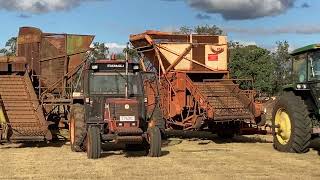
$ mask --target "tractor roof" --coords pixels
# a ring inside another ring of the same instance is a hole
[[[306,52],[318,49],[320,49],[320,44],[310,44],[312,45],[308,45],[297,49],[292,52],[291,55],[296,55]]]

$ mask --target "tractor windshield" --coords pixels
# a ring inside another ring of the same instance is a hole
[[[308,60],[309,60],[308,65],[309,69],[308,67],[308,76],[310,81],[315,80],[320,80],[320,51],[317,51],[309,53]]]
[[[113,95],[125,95],[126,87],[125,89],[126,81],[126,77],[125,73],[92,73],[90,76],[90,80],[89,84],[90,94],[94,94]],[[142,95],[142,88],[140,87],[142,83],[141,84],[140,76],[129,72],[128,77],[128,95],[131,96],[138,96]]]
[[[294,81],[297,82],[302,83],[307,81],[307,58],[306,54],[300,54],[302,55],[295,56],[293,63],[293,71]]]

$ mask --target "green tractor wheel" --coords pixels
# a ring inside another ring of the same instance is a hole
[[[312,124],[307,107],[302,99],[298,96],[297,96],[292,92],[286,92],[281,96],[280,96],[274,107],[272,119],[273,143],[275,149],[282,152],[303,153],[308,151],[311,137],[311,132]]]

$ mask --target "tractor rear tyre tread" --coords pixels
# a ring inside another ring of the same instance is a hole
[[[86,134],[85,118],[84,116],[85,110],[83,105],[79,104],[74,104],[72,107],[71,111],[70,128],[70,129],[73,128],[73,131],[69,130],[70,132],[70,138],[71,138],[72,134],[71,136],[72,131],[75,134],[73,135],[74,139],[73,142],[70,140],[71,150],[75,152],[83,152],[84,150],[84,146],[83,148],[84,142],[83,144]]]
[[[161,155],[161,133],[159,128],[157,127],[152,127],[148,128],[148,132],[149,142],[149,149],[148,156],[153,157],[160,157]]]
[[[308,152],[310,143],[312,126],[312,122],[309,116],[309,112],[304,102],[301,97],[297,96],[292,92],[285,92],[279,99],[276,103],[273,110],[272,119],[272,128],[274,139],[273,145],[275,149],[281,152],[303,153]],[[284,108],[288,113],[290,118],[291,124],[291,135],[288,143],[284,145],[279,142],[276,136],[275,129],[275,117],[276,113],[280,108]]]
[[[100,158],[101,154],[101,143],[100,128],[97,126],[90,126],[88,129],[87,139],[86,144],[87,142],[87,149],[86,147],[87,155],[88,159],[96,159]]]

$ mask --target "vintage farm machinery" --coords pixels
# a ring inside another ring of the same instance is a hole
[[[252,88],[252,80],[230,79],[228,67],[228,49],[226,36],[198,35],[184,35],[155,31],[147,31],[141,34],[131,35],[130,40],[132,45],[141,55],[140,64],[145,71],[152,71],[157,72],[160,86],[161,107],[166,123],[167,129],[182,130],[207,130],[216,133],[221,137],[232,137],[235,133],[242,134],[267,133],[259,128],[257,124],[264,124],[261,121],[261,106],[254,101],[255,92]]]
[[[148,104],[144,97],[145,90],[153,93],[153,102],[158,100],[158,90],[154,83],[155,74],[141,71],[139,65],[128,61],[110,60],[99,60],[95,62],[88,61],[86,55],[95,36],[83,35],[44,33],[38,29],[29,27],[20,28],[17,44],[17,57],[0,57],[0,142],[13,141],[38,141],[51,140],[60,128],[69,128],[72,151],[87,151],[88,158],[99,158],[101,153],[101,143],[106,142],[122,143],[128,146],[139,144],[148,150],[150,156],[157,157],[161,155],[161,134],[160,129],[162,123],[156,120],[162,120],[158,104]]]
[[[40,141],[52,139],[52,132],[62,126],[67,127],[67,115],[69,111],[69,106],[72,102],[73,82],[75,75],[83,65],[85,55],[89,48],[94,36],[86,35],[43,33],[40,29],[29,27],[21,27],[19,33],[17,43],[17,57],[0,57],[0,103],[1,141]]]

